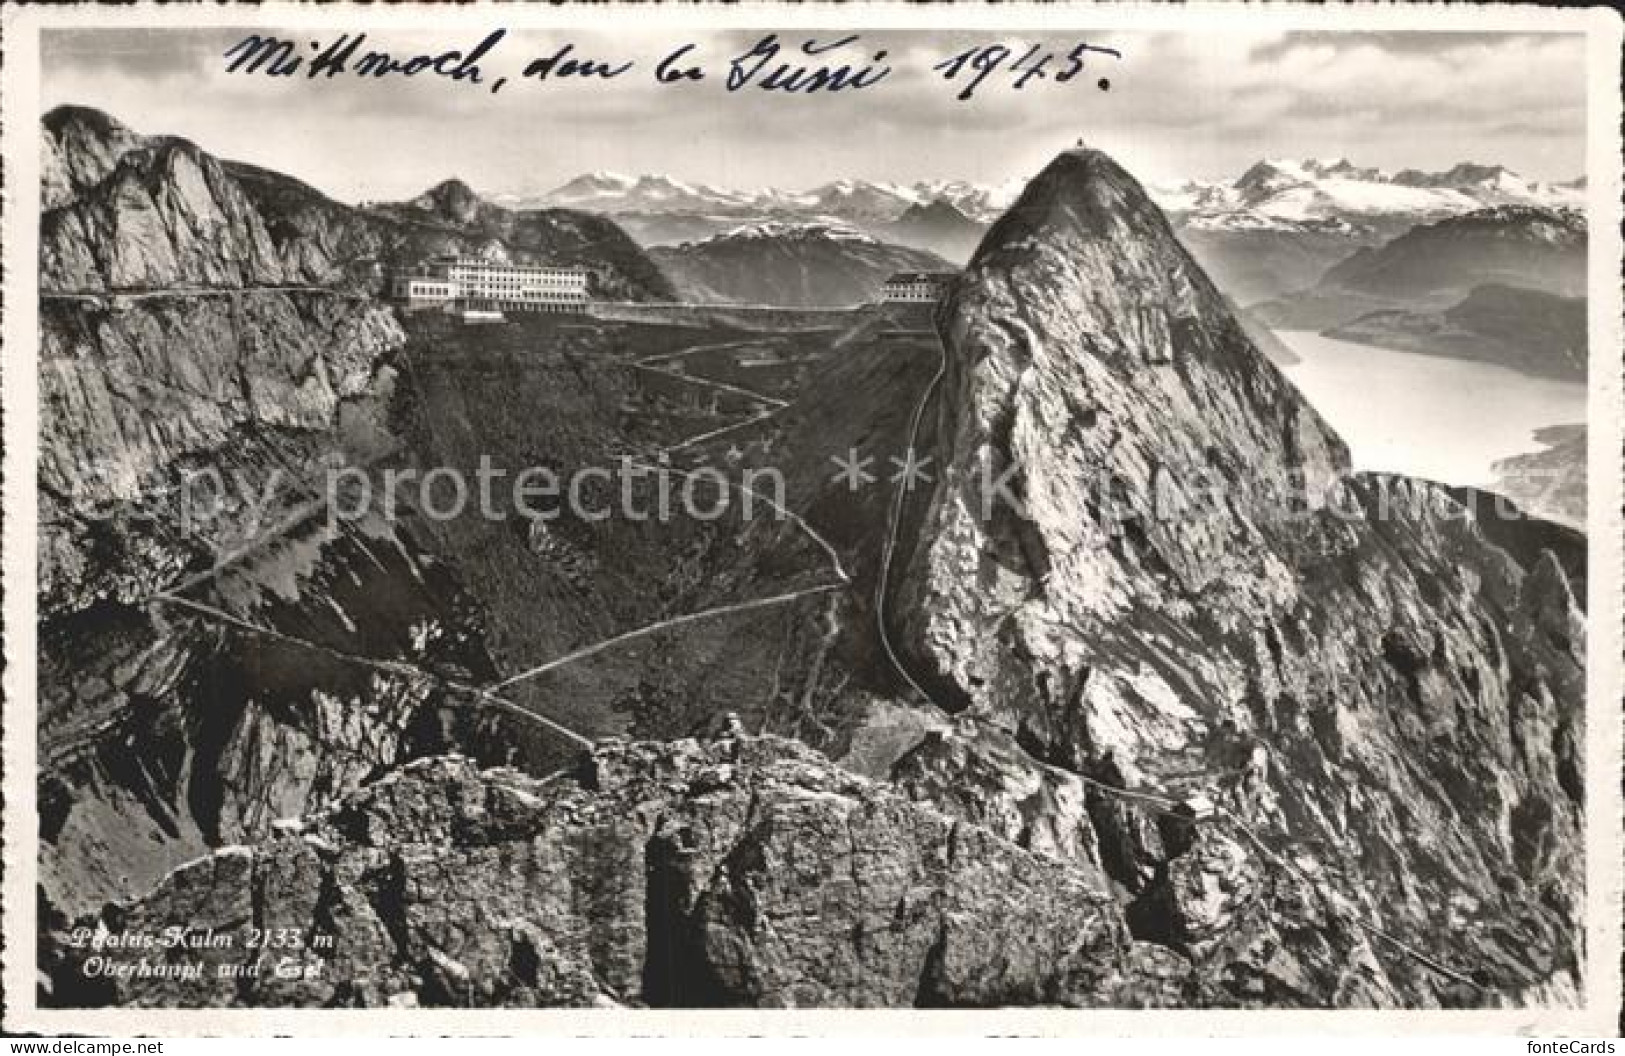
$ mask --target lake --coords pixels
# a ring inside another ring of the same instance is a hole
[[[1493,480],[1491,464],[1499,459],[1540,449],[1531,436],[1537,428],[1585,420],[1587,393],[1583,384],[1536,378],[1496,366],[1464,360],[1402,352],[1328,338],[1311,331],[1279,331],[1278,335],[1303,361],[1281,369],[1348,443],[1355,469],[1393,471],[1447,483],[1482,485]]]

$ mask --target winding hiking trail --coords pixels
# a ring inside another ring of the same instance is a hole
[[[798,514],[770,496],[743,483],[722,479],[724,486],[746,492],[765,503],[814,542],[828,558],[832,581],[767,597],[747,600],[663,619],[581,647],[486,686],[473,686],[451,680],[409,662],[374,658],[347,652],[268,627],[183,595],[212,580],[329,509],[332,489],[324,489],[317,497],[298,506],[270,528],[220,556],[209,567],[147,597],[144,604],[184,608],[195,615],[254,635],[318,651],[335,659],[403,677],[420,677],[476,697],[537,723],[579,747],[591,749],[592,739],[538,712],[500,696],[500,691],[637,640],[690,624],[788,604],[810,596],[841,591],[852,582],[835,547]],[[788,405],[786,401],[703,377],[683,374],[651,365],[703,352],[764,344],[760,338],[733,342],[698,344],[638,361],[635,366],[676,379],[742,395],[773,405],[774,411]],[[650,472],[695,478],[695,471],[633,459],[628,463]],[[769,416],[772,412],[683,440],[677,447],[688,446]],[[400,450],[397,445],[367,464],[384,460]],[[406,359],[409,369],[417,366],[408,352]]]
[[[150,599],[150,603],[184,608],[196,615],[238,630],[323,654],[333,659],[405,678],[419,678],[474,697],[536,723],[581,748],[590,750],[594,744],[592,740],[532,709],[527,708],[497,695],[489,689],[475,686],[452,679],[407,662],[386,660],[355,654],[280,631],[242,618],[214,606],[170,594],[160,593]]]
[[[631,364],[634,368],[678,381],[704,387],[757,401],[766,408],[747,418],[691,436],[663,448],[661,454],[687,449],[737,430],[768,420],[789,405],[788,401],[727,382],[669,369],[664,364],[702,353],[726,351],[781,343],[783,338],[769,337],[716,343],[699,344],[639,358]]]
[[[487,687],[488,692],[497,692],[634,640],[696,622],[786,604],[804,597],[843,589],[846,584],[841,582],[820,585],[769,597],[717,607],[662,620],[607,639],[536,666]]]
[[[320,293],[360,302],[374,299],[364,293],[321,284],[264,284],[232,287],[185,287],[97,290],[41,290],[38,297],[43,301],[52,300],[97,304],[105,302],[112,310],[131,303],[149,300],[184,298],[227,297],[245,294],[268,293]]]

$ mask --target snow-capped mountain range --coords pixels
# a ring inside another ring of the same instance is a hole
[[[512,198],[514,202],[530,206],[566,207],[610,214],[637,213],[695,213],[711,215],[768,215],[784,213],[806,216],[830,216],[858,222],[889,222],[897,219],[910,207],[944,200],[978,222],[991,223],[1013,201],[1026,181],[1017,179],[993,186],[961,180],[922,181],[911,185],[856,179],[840,180],[801,192],[778,189],[734,190],[701,183],[690,183],[659,174],[629,176],[605,171],[582,175],[536,199]]]
[[[1268,159],[1256,163],[1234,181],[1191,181],[1149,189],[1162,208],[1192,228],[1218,230],[1325,230],[1390,221],[1418,222],[1504,204],[1556,207],[1584,205],[1584,179],[1560,184],[1526,180],[1503,166],[1464,162],[1440,173],[1407,169],[1395,174],[1357,166],[1345,159],[1332,161]]]
[[[1158,204],[1184,226],[1214,230],[1301,230],[1329,232],[1396,222],[1417,222],[1502,204],[1582,206],[1585,180],[1557,183],[1527,180],[1503,166],[1463,162],[1437,173],[1408,169],[1392,174],[1345,160],[1261,160],[1232,181],[1191,180],[1147,187]],[[1026,180],[1018,178],[994,185],[960,180],[931,180],[907,184],[849,178],[802,191],[769,188],[741,190],[687,182],[659,173],[635,176],[598,172],[580,176],[538,197],[510,197],[507,204],[565,207],[610,214],[842,220],[862,227],[895,222],[911,207],[946,201],[977,224],[989,224],[1011,204]]]
[[[805,222],[773,220],[741,225],[716,234],[702,242],[764,240],[791,241],[819,240],[870,243],[877,241],[853,226],[836,221],[813,220]]]

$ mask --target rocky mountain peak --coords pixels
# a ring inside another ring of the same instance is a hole
[[[1016,466],[1020,493],[1028,499],[1025,525],[1010,510],[995,510],[981,527],[1023,578],[1059,587],[1055,615],[1119,611],[1151,579],[1171,575],[1199,588],[1240,557],[1215,550],[1212,540],[1148,522],[1146,545],[1156,556],[1111,552],[1112,506],[1151,510],[1169,488],[1176,494],[1209,479],[1240,481],[1267,494],[1299,488],[1310,503],[1349,466],[1345,445],[1246,337],[1222,297],[1188,255],[1141,185],[1104,152],[1081,148],[1061,154],[1036,177],[984,240],[938,320],[949,353],[938,445],[968,481]],[[1137,585],[1123,592],[1098,590],[1109,563]]]
[[[893,588],[902,661],[931,702],[969,724],[1004,731],[1033,758],[1107,786],[1177,796],[1198,787],[1236,822],[1205,827],[1193,846],[1107,795],[1090,800],[1103,865],[1130,896],[1129,925],[1201,960],[1231,957],[1213,944],[1249,913],[1244,895],[1204,902],[1201,891],[1244,892],[1284,882],[1296,920],[1312,905],[1314,941],[1283,940],[1284,958],[1255,985],[1342,994],[1353,959],[1381,965],[1362,980],[1384,1001],[1486,1001],[1453,977],[1346,944],[1350,919],[1427,939],[1431,953],[1458,964],[1487,963],[1482,984],[1506,995],[1565,976],[1573,954],[1563,935],[1576,898],[1567,880],[1553,880],[1548,849],[1576,845],[1577,805],[1565,781],[1582,706],[1576,675],[1583,650],[1556,565],[1529,571],[1487,541],[1449,496],[1426,482],[1351,474],[1344,444],[1252,343],[1136,180],[1100,151],[1073,150],[1053,160],[990,231],[937,317],[946,357],[930,448],[942,470]],[[1441,930],[1428,911],[1469,888],[1477,911],[1467,928]],[[1475,879],[1474,861],[1512,861],[1513,880]],[[1439,725],[1419,716],[1487,712],[1487,726]],[[1535,739],[1564,746],[1551,758],[1521,759],[1515,745]],[[1367,870],[1337,849],[1382,847],[1383,866]],[[1507,818],[1541,818],[1538,850]],[[1285,869],[1262,844],[1316,864]],[[1498,780],[1507,791],[1491,806],[1480,793]]]
[[[1467,161],[1456,163],[1445,175],[1448,178],[1464,182],[1477,182],[1494,179],[1508,175],[1513,175],[1507,167],[1499,164],[1484,164]]]
[[[81,135],[107,140],[122,136],[135,135],[127,127],[105,112],[92,107],[72,104],[65,104],[54,108],[44,115],[42,123],[47,132],[54,136]]]
[[[412,205],[431,212],[455,223],[470,223],[475,219],[483,202],[479,196],[464,182],[457,178],[450,178],[429,189],[412,201]]]
[[[938,199],[929,202],[912,205],[899,218],[901,222],[923,222],[962,224],[974,223],[964,212],[948,201]]]
[[[1394,175],[1393,182],[1404,186],[1466,188],[1518,179],[1517,175],[1503,165],[1495,164],[1483,164],[1467,161],[1462,161],[1443,172],[1425,172],[1413,169],[1408,169]]]
[[[1167,219],[1132,175],[1101,151],[1082,149],[1062,153],[1031,184],[983,242],[969,268],[970,278],[943,316],[953,336],[986,322],[996,332],[1021,335],[1010,350],[1019,356],[1044,355],[1026,364],[1062,373],[1109,373],[1143,391],[1158,418],[1175,412],[1183,416],[1169,436],[1203,432],[1204,461],[1244,437],[1236,454],[1256,466],[1260,453],[1282,469],[1309,469],[1319,479],[1342,473],[1347,465],[1342,443],[1245,338],[1228,305],[1178,241]],[[1204,391],[1179,393],[1175,403],[1158,405],[1163,388],[1196,380],[1191,368],[1169,372],[1161,368],[1198,360],[1219,374]],[[1022,330],[1055,336],[1054,348],[1039,348]],[[1119,404],[1100,399],[1102,413]]]
[[[43,117],[42,209],[49,210],[70,204],[109,175],[126,154],[146,144],[147,140],[102,111],[85,106],[63,105],[53,109]]]
[[[1259,194],[1270,193],[1303,182],[1303,174],[1295,163],[1269,159],[1257,161],[1235,180],[1233,187],[1239,191]]]
[[[1053,211],[1057,208],[1072,211],[1071,223],[1056,223],[1057,217],[1048,214],[1040,219],[1052,235],[1063,236],[1068,228],[1091,237],[1104,237],[1110,234],[1112,225],[1132,225],[1137,220],[1149,219],[1146,214],[1161,218],[1160,212],[1135,179],[1104,152],[1094,148],[1076,148],[1062,152],[1032,180],[1018,197],[1009,212],[1033,221],[1035,209]]]

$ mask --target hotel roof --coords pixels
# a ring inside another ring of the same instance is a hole
[[[446,255],[433,258],[429,263],[437,265],[496,268],[520,271],[531,271],[566,272],[579,273],[587,270],[581,265],[558,265],[521,263],[493,260],[479,257],[453,256]]]

